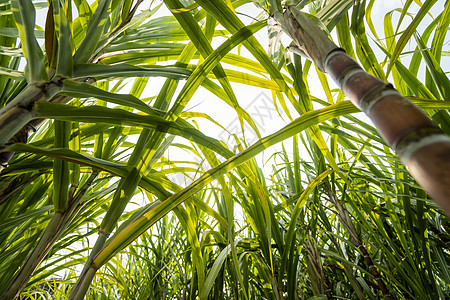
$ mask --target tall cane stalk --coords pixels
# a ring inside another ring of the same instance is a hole
[[[328,195],[333,204],[336,208],[338,217],[340,221],[351,237],[354,244],[360,251],[362,254],[369,271],[373,276],[376,282],[379,289],[383,295],[385,300],[391,300],[396,299],[390,292],[377,268],[376,268],[372,259],[355,228],[355,227],[346,208],[333,193],[328,186],[327,191]]]
[[[420,109],[394,89],[392,85],[384,82],[368,73],[342,49],[335,45],[321,29],[310,19],[294,6],[290,6],[284,13],[278,12],[274,14],[275,20],[280,23],[283,29],[293,40],[296,45],[297,52],[313,61],[322,72],[328,73],[350,99],[353,104],[369,116],[381,135],[387,143],[397,154],[402,162],[416,180],[449,216],[450,214],[450,137],[441,132],[438,126]]]

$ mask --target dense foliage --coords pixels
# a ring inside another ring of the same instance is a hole
[[[445,39],[450,23],[450,1],[407,1],[390,11],[372,13],[375,1],[327,0],[310,1],[190,0],[141,1],[113,0],[50,0],[46,2],[26,0],[0,1],[0,140],[2,160],[9,161],[0,174],[0,299],[11,299],[21,291],[20,299],[81,299],[86,294],[88,299],[400,299],[450,299],[450,220],[415,182],[372,125],[312,63],[290,52],[270,14],[288,4],[296,5],[310,16],[371,74],[391,83],[401,92],[429,114],[445,133],[450,134],[448,60],[448,43]],[[259,123],[244,109],[248,99],[240,98],[238,85],[257,87],[273,97],[271,105],[286,126],[265,137]],[[221,108],[208,114],[189,105],[197,93],[206,91],[213,105],[226,105],[236,116],[240,133],[220,138],[207,134],[210,126],[227,126],[219,123]],[[270,48],[254,36],[268,29]],[[35,15],[46,16],[45,28],[35,25]],[[246,135],[259,137],[249,144]],[[168,7],[170,16],[159,13]],[[183,153],[174,160],[170,153]],[[259,153],[265,153],[263,165]]]

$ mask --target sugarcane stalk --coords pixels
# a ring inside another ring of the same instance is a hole
[[[55,212],[48,224],[45,228],[41,236],[19,271],[14,278],[6,290],[0,296],[0,300],[14,299],[18,298],[20,294],[40,264],[44,259],[55,243],[70,223],[74,216],[74,212],[81,207],[79,207],[79,203],[95,179],[98,175],[98,172],[93,172],[83,185],[73,197],[69,198],[69,206],[64,212]]]
[[[356,230],[348,212],[346,208],[331,190],[332,189],[327,185],[327,192],[330,199],[336,208],[338,217],[340,221],[351,237],[354,244],[360,251],[368,268],[370,273],[373,275],[378,287],[386,300],[391,300],[395,298],[390,292],[380,274],[378,270],[374,265],[373,261],[365,246],[364,246],[360,237]]]
[[[59,235],[61,227],[63,226],[65,217],[63,213],[57,211],[50,220],[38,242],[17,274],[12,282],[0,297],[0,300],[15,299],[19,296],[20,293],[26,285],[32,275],[39,264],[50,250],[55,240]]]
[[[350,99],[354,105],[364,112],[372,121],[385,141],[397,154],[403,164],[407,167],[409,172],[439,206],[450,216],[450,137],[444,134],[434,122],[420,109],[394,89],[392,85],[384,82],[368,73],[342,49],[335,45],[321,29],[310,19],[294,6],[290,6],[284,13],[277,12],[273,15],[275,19],[296,44],[297,52],[312,60],[322,72],[328,73]]]
[[[317,248],[309,236],[307,236],[304,246],[306,250],[306,257],[307,269],[311,279],[311,286],[314,296],[322,295],[327,286],[324,280],[324,276],[323,272],[321,259]]]
[[[323,280],[324,290],[325,288],[324,292],[328,300],[329,299],[336,299],[333,296],[331,287],[330,286],[328,282],[329,281],[328,276],[324,274],[324,282]]]

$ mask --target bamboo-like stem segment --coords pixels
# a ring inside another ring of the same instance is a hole
[[[324,67],[326,71],[349,97],[353,104],[366,113],[371,119],[385,141],[398,155],[403,164],[407,167],[410,173],[417,181],[448,215],[450,215],[450,139],[447,135],[443,134],[434,122],[426,116],[424,112],[407,99],[398,93],[391,85],[387,84],[367,73],[351,58],[342,51],[334,51],[327,56]]]
[[[450,137],[442,133],[438,126],[430,119],[416,106],[396,91],[391,84],[387,84],[363,70],[361,66],[330,40],[326,34],[310,19],[293,6],[288,8],[284,14],[278,13],[274,17],[282,26],[284,31],[291,36],[302,54],[313,61],[321,71],[328,73],[350,99],[354,105],[366,113],[371,119],[381,135],[387,143],[398,155],[403,164],[407,167],[410,173],[416,180],[450,217]]]
[[[85,272],[81,274],[80,279],[75,286],[71,293],[69,297],[69,300],[80,300],[84,299],[85,295],[87,292],[97,271],[98,270],[90,266],[90,268],[85,271]]]
[[[76,283],[71,292],[68,299],[71,300],[83,299],[86,293],[89,288],[96,273],[97,269],[92,263],[95,257],[102,249],[109,235],[99,231],[99,235],[93,248]]]

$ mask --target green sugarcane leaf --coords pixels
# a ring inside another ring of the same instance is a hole
[[[77,19],[77,23],[78,21],[80,26],[75,26],[81,29],[87,30],[86,29],[88,25],[89,21],[93,14],[91,9],[87,1],[85,0],[74,0],[74,3],[79,14],[79,16]]]
[[[175,103],[169,113],[169,119],[174,116],[178,116],[185,106],[187,102],[191,99],[193,95],[204,79],[219,62],[222,57],[223,57],[237,45],[249,38],[256,32],[264,26],[264,22],[257,22],[241,29],[234,34],[230,39],[225,42],[214,51],[208,57],[201,65],[196,68],[183,87]]]
[[[145,67],[141,67],[125,64],[112,65],[92,64],[74,65],[73,79],[92,77],[96,77],[98,79],[106,78],[110,79],[117,78],[126,78],[131,76],[136,77],[149,77],[158,76],[176,79],[185,79],[192,73],[184,68],[178,67],[153,66]]]
[[[56,68],[56,75],[69,78],[72,77],[73,69],[73,63],[74,65],[72,54],[73,53],[72,48],[72,34],[69,20],[66,15],[69,12],[62,7],[57,10],[57,15],[59,18],[59,25],[58,52]]]
[[[447,1],[444,6],[444,10],[441,17],[439,24],[437,27],[431,46],[431,52],[433,53],[434,57],[438,63],[439,64],[441,60],[442,52],[446,34],[447,34],[450,23],[450,2]]]
[[[262,88],[267,89],[279,91],[280,89],[278,85],[272,80],[270,80],[249,74],[245,72],[238,72],[240,71],[226,69],[225,71],[228,79],[232,82],[244,84]],[[213,74],[209,74],[208,77],[216,79],[217,77]]]
[[[375,4],[375,0],[370,0],[366,8],[366,13],[365,15],[368,26],[378,42],[380,39],[377,33],[372,20],[372,13],[373,5]]]
[[[23,56],[23,52],[21,48],[8,47],[4,46],[0,46],[0,54],[2,55],[18,57],[22,57]]]
[[[85,37],[78,48],[73,58],[74,65],[82,64],[90,62],[89,61],[98,50],[97,47],[101,38],[102,38],[104,28],[107,22],[111,0],[99,0],[99,5],[90,19],[87,28]]]
[[[225,63],[241,67],[256,73],[263,76],[267,74],[267,72],[265,68],[258,62],[248,58],[232,53],[228,53],[222,60]]]
[[[80,108],[68,105],[45,102],[38,102],[36,105],[35,117],[39,117],[70,121],[94,123],[104,123],[114,125],[120,124],[145,128],[154,129],[160,132],[167,132],[171,134],[177,135],[193,141],[211,149],[217,153],[227,158],[235,154],[229,150],[218,141],[205,135],[195,128],[189,128],[155,115],[141,115],[135,114],[119,109],[112,109],[105,107],[98,106],[80,107]]]
[[[427,0],[421,7],[417,14],[414,18],[410,24],[403,33],[397,43],[396,47],[392,53],[388,67],[386,72],[386,76],[388,76],[393,66],[400,56],[404,48],[407,44],[416,30],[418,26],[422,20],[431,8],[438,0]]]
[[[168,50],[174,49],[183,50],[186,45],[182,44],[156,42],[154,43],[125,43],[113,44],[109,45],[103,50],[104,54],[115,53],[121,52],[122,53],[135,52],[140,53],[146,50],[159,51],[165,52],[163,51]],[[102,56],[102,62],[105,56]]]
[[[336,28],[337,30],[337,34],[340,47],[344,49],[348,55],[355,59],[357,59],[356,58],[351,39],[351,34],[349,21],[348,16],[347,14],[344,14],[341,19],[337,24]]]
[[[441,99],[450,99],[450,81],[446,75],[441,68],[438,61],[434,57],[430,51],[427,48],[423,40],[416,34],[414,34],[416,41],[421,52],[423,58],[434,82],[437,90],[439,95]]]
[[[15,38],[20,38],[20,30],[19,32],[18,28],[6,27],[1,27],[0,30],[0,36],[3,36]],[[41,39],[45,38],[45,36],[44,31],[38,30],[34,30],[33,32],[35,37],[39,39]]]
[[[69,147],[72,151],[80,153],[81,152],[80,125],[78,122],[72,122],[71,134],[71,138],[69,142]],[[80,178],[80,165],[75,163],[69,163],[70,173],[70,180],[71,188],[74,189],[78,187]],[[78,104],[75,100],[73,104]]]
[[[19,71],[2,67],[0,67],[0,75],[9,77],[9,78],[13,79],[20,80],[25,78],[24,73]]]
[[[196,225],[190,217],[185,209],[179,206],[173,210],[177,217],[187,236],[187,239],[192,250],[191,254],[193,258],[193,264],[195,267],[199,283],[199,290],[201,290],[203,286],[205,279],[205,268],[203,264],[203,259],[202,252],[198,238],[196,230]],[[186,201],[186,206],[189,207],[189,205]],[[206,299],[201,297],[198,299]]]
[[[189,12],[195,9],[200,5],[194,3],[186,7],[182,7],[178,8],[169,7],[170,11],[173,13],[177,14],[185,12]],[[166,1],[165,1],[166,3],[168,2]]]
[[[58,159],[55,158],[53,168],[53,179],[54,185],[53,201],[55,208],[55,212],[62,212],[66,210],[68,201],[68,196],[70,180],[69,176],[70,174],[69,165],[67,161]],[[68,147],[69,142],[70,138],[71,128],[71,123],[64,121],[58,121],[58,120],[54,122],[55,130],[55,143],[54,141],[55,148],[64,148]]]
[[[212,52],[202,64],[195,69],[180,92],[174,104],[166,116],[166,120],[176,120],[188,102],[209,73],[219,62],[222,57],[223,57],[237,45],[246,39],[263,26],[263,22],[258,22],[243,28],[237,32],[230,38],[221,45],[213,52]],[[153,152],[154,149],[148,149],[141,159],[141,167],[148,167],[152,165],[147,162]],[[161,131],[156,135],[153,135],[151,143],[152,145],[161,143],[164,135]],[[188,47],[183,52],[186,57],[193,55],[191,42]],[[161,99],[156,100],[155,106],[157,107],[161,106],[160,101],[167,101],[167,99]]]
[[[322,8],[320,10],[315,16],[317,18],[327,27],[328,31],[331,31],[341,19],[343,15],[347,13],[347,11],[351,8],[353,4],[353,0],[344,0],[346,1],[338,0],[334,0],[329,2]]]
[[[27,60],[27,73],[26,73],[29,82],[41,82],[47,80],[47,76],[44,63],[44,55],[36,39],[34,32],[35,20],[36,14],[35,9],[31,0],[19,0],[15,1],[11,1],[11,5],[22,46],[24,55]]]
[[[387,37],[386,40],[386,46],[388,50],[388,52],[393,50],[394,49],[396,44],[394,30],[392,24],[392,16],[393,12],[389,12],[391,13],[386,14],[384,20],[384,31]],[[394,85],[399,92],[403,95],[407,95],[407,86],[406,84],[396,69],[393,69],[392,74],[394,82]]]
[[[158,114],[157,111],[151,108],[146,104],[133,95],[127,94],[118,94],[109,92],[94,86],[86,83],[82,83],[66,79],[63,81],[63,85],[62,89],[59,93],[67,96],[77,98],[88,98],[92,97],[113,103],[127,107],[135,108],[147,113],[152,114]]]
[[[16,143],[5,148],[5,151],[11,151],[19,153],[32,153],[45,156],[54,158],[58,160],[63,160],[99,169],[110,173],[114,175],[122,177],[126,177],[129,172],[129,168],[127,166],[117,163],[111,162],[90,156],[67,149],[56,148],[41,148],[33,146],[26,144]],[[50,167],[46,162],[41,162],[43,163],[37,165],[36,168],[42,168],[43,166]]]
[[[41,217],[47,212],[53,208],[51,205],[47,205],[36,209],[30,210],[24,213],[12,218],[2,222],[0,225],[0,232],[4,232],[19,225],[24,223],[26,221]]]
[[[136,65],[141,64],[146,64],[150,65],[158,62],[170,60],[176,60],[182,52],[183,48],[175,47],[177,48],[155,49],[138,49],[128,50],[124,52],[113,53],[108,55],[103,55],[100,59],[100,63],[108,65],[112,65],[120,63],[124,63]]]
[[[435,97],[427,87],[423,84],[421,82],[413,73],[398,60],[395,62],[395,66],[399,74],[411,91],[418,97],[425,97],[431,99],[435,99]],[[378,45],[381,50],[389,57],[391,57],[391,55],[385,48],[380,45]]]
[[[123,178],[129,177],[130,171],[130,167],[125,165],[97,158],[67,149],[41,148],[25,144],[18,143],[8,146],[4,151],[13,151],[19,153],[31,153],[48,157],[98,169]],[[140,182],[140,186],[152,193],[154,193],[159,199],[165,199],[171,195],[163,185],[161,185],[162,179],[156,176],[149,176],[147,177],[143,177]],[[53,167],[52,166],[51,162],[41,161],[28,162],[29,170],[40,170]],[[16,172],[12,167],[10,175],[26,171],[22,168]],[[206,212],[208,210],[204,208]]]
[[[219,273],[223,267],[225,261],[230,254],[231,252],[231,245],[229,245],[223,249],[220,253],[215,260],[213,265],[208,274],[202,289],[200,290],[199,294],[199,298],[202,299],[206,299],[208,295],[209,295],[214,283],[216,280]]]
[[[135,193],[142,177],[140,173],[134,166],[130,171],[128,175],[124,179],[120,181],[110,206],[100,226],[100,231],[110,233],[116,224],[118,220],[125,208],[131,198]]]
[[[369,43],[365,30],[364,18],[365,14],[365,8],[363,4],[358,2],[353,9],[352,16],[352,20],[351,29],[357,43],[356,52],[360,62],[365,70],[369,72],[376,77],[384,81],[387,81],[387,75],[385,75],[380,65],[379,65],[375,55]]]
[[[296,246],[294,241],[295,235],[296,230],[298,230],[297,225],[297,221],[300,215],[301,211],[305,205],[310,195],[318,185],[328,177],[333,171],[331,170],[326,170],[311,182],[302,193],[296,202],[297,202],[292,212],[292,215],[288,229],[285,239],[285,245],[287,251],[284,251],[282,256],[280,270],[282,275],[284,270],[288,268],[289,256],[293,256],[296,250]]]

